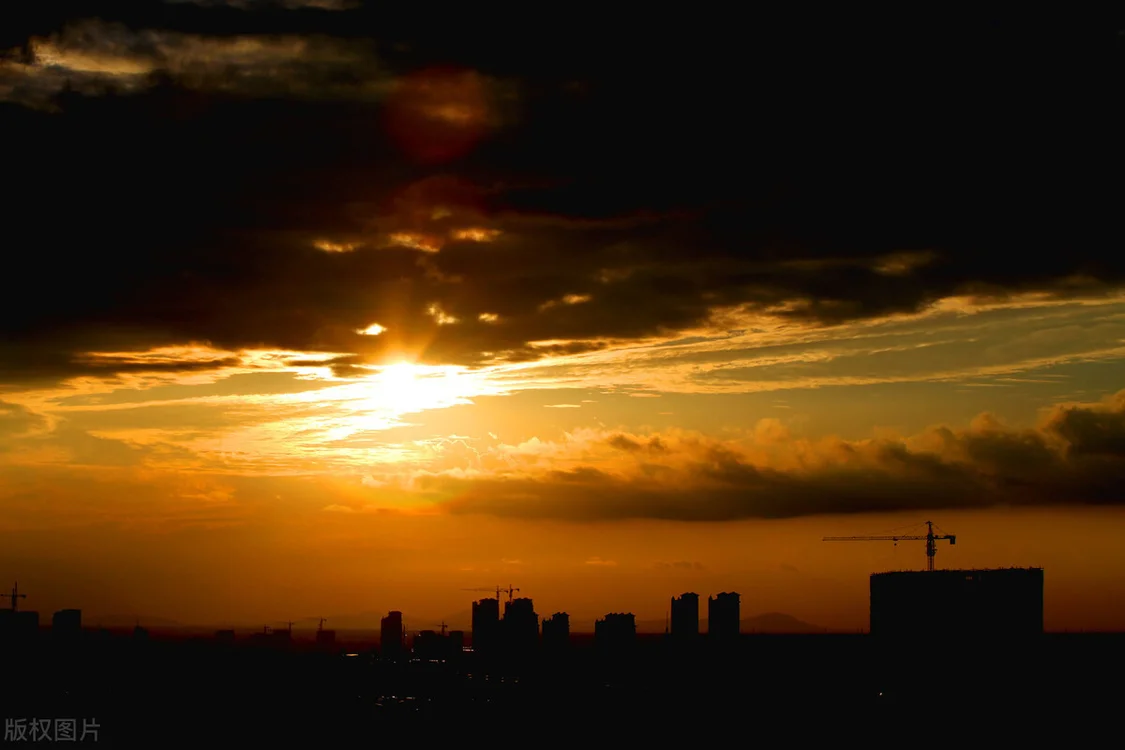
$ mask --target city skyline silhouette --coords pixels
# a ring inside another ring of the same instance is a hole
[[[992,740],[1077,744],[1110,719],[1123,690],[1107,683],[1125,658],[1125,184],[1125,27],[1115,15],[1019,9],[717,9],[638,10],[427,8],[360,0],[53,0],[0,3],[0,139],[8,183],[0,219],[0,656],[6,741],[155,745],[442,745],[473,741],[655,745],[821,741]]]

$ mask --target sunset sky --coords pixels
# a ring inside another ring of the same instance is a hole
[[[869,573],[925,567],[924,543],[824,544],[823,535],[882,534],[932,521],[959,539],[938,549],[938,567],[1044,566],[1048,629],[1125,629],[1125,241],[1122,146],[1125,34],[1112,24],[1075,26],[1044,18],[814,19],[673,17],[593,24],[589,18],[411,19],[340,0],[37,3],[0,25],[0,129],[7,186],[0,213],[5,287],[0,313],[0,588],[18,579],[29,609],[83,608],[88,624],[105,614],[248,625],[398,609],[428,624],[467,610],[475,589],[512,583],[543,615],[568,610],[578,630],[610,610],[662,621],[672,594],[741,592],[743,617],[778,611],[830,629],[865,629]]]

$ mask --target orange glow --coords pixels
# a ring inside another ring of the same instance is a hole
[[[495,230],[476,228],[468,228],[454,231],[451,235],[453,239],[462,241],[485,242],[491,241],[501,234],[499,230]]]
[[[423,71],[410,76],[398,87],[388,104],[387,126],[391,135],[407,153],[422,162],[443,162],[464,155],[475,145],[491,126],[492,110],[484,79],[474,71],[437,68]]]

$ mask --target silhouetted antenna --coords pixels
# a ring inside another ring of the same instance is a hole
[[[443,620],[441,623],[441,634],[443,637],[446,636],[447,630],[446,632],[447,626],[446,624]]]
[[[319,618],[318,631],[323,631],[323,627],[325,622],[327,618]]]
[[[521,590],[518,588],[513,588],[510,583],[506,592],[508,595],[508,602],[511,603],[513,599],[513,593]],[[499,600],[499,594],[500,590],[498,588],[498,593],[497,597]]]
[[[893,541],[896,545],[900,541],[926,541],[927,571],[933,571],[936,552],[936,542],[940,540],[948,540],[952,546],[956,541],[956,536],[951,534],[934,535],[934,523],[926,520],[927,533],[923,535],[884,535],[862,536],[842,536],[824,537],[822,541]]]
[[[18,591],[18,582],[15,582],[11,594],[2,594],[0,596],[5,597],[10,599],[10,607],[13,612],[18,611],[18,599],[26,599],[26,594],[20,594]]]

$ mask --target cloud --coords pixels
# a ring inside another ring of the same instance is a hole
[[[30,308],[10,294],[0,304],[1,378],[40,379],[82,373],[84,352],[176,346],[204,340],[223,350],[257,348],[344,352],[363,364],[406,353],[432,363],[521,363],[600,353],[688,335],[812,330],[960,307],[964,313],[988,304],[1104,297],[1120,291],[1125,261],[1104,249],[1122,244],[1111,160],[1114,129],[1097,92],[1119,88],[1115,67],[1089,64],[1100,37],[1048,46],[1058,90],[1012,83],[1004,103],[990,95],[997,60],[1024,59],[1005,37],[986,52],[948,27],[915,33],[909,52],[858,28],[831,38],[778,30],[756,46],[754,55],[798,55],[819,73],[777,87],[766,66],[721,59],[744,42],[724,36],[682,48],[675,62],[645,38],[583,30],[579,60],[559,41],[521,39],[494,29],[406,29],[366,6],[332,13],[230,1],[226,9],[92,1],[81,6],[91,21],[38,9],[3,29],[0,87],[7,141],[21,144],[5,164],[21,186],[6,200],[5,245],[19,248],[10,276],[35,283],[58,276],[58,258],[67,257],[67,277],[83,281]],[[1019,144],[996,135],[1019,130],[1032,143],[1072,143],[1079,152],[1043,157],[1032,171]],[[932,60],[953,44],[962,39],[963,57],[943,68],[946,85],[903,87],[902,80],[930,80]],[[838,77],[857,86],[847,121],[824,114],[837,109]],[[853,56],[855,49],[881,50],[897,64],[868,71]],[[756,92],[752,106],[729,97],[732,84]],[[956,127],[967,118],[988,123],[987,134]],[[379,336],[359,335],[374,320],[387,330]],[[1068,111],[1065,121],[1039,117],[1041,111]],[[913,123],[888,135],[887,121]],[[692,81],[669,95],[668,80]]]
[[[450,513],[588,521],[641,518],[712,522],[745,518],[779,518],[819,514],[979,508],[1001,505],[1109,504],[1123,502],[1115,484],[1125,478],[1125,445],[1119,438],[1125,427],[1125,391],[1101,403],[1054,406],[1036,428],[1013,429],[984,413],[965,429],[938,426],[908,438],[876,438],[852,441],[830,438],[814,441],[793,437],[774,420],[761,420],[755,430],[732,442],[681,431],[645,436],[587,431],[572,435],[562,443],[535,442],[505,454],[505,464],[485,453],[481,466],[496,468],[474,479],[428,476],[419,488],[448,498],[442,505]],[[641,448],[659,444],[657,452]]]
[[[612,560],[606,560],[599,557],[591,557],[586,560],[584,564],[592,566],[612,567],[617,565],[617,562]]]
[[[162,29],[132,29],[122,24],[90,20],[72,24],[51,35],[29,39],[24,59],[0,61],[0,71],[9,82],[7,98],[30,105],[57,108],[55,97],[64,90],[96,95],[108,90],[134,94],[156,86],[172,84],[199,91],[252,96],[291,96],[325,99],[341,98],[380,99],[392,92],[395,81],[363,45],[350,40],[311,35],[268,35],[209,36]]]

